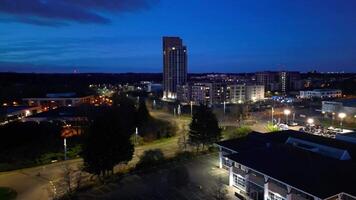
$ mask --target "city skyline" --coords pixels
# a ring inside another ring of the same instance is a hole
[[[353,0],[340,2],[334,0],[322,1],[289,2],[275,0],[267,2],[259,1],[227,1],[223,4],[213,1],[175,2],[160,0],[136,0],[132,1],[122,0],[93,2],[89,1],[70,2],[65,0],[57,1],[45,1],[33,0],[28,1],[16,0],[1,2],[0,9],[0,71],[29,72],[162,72],[161,49],[161,36],[180,36],[189,47],[189,73],[206,72],[249,72],[270,70],[311,71],[309,70],[355,72],[356,61],[354,57],[356,53],[356,23],[353,9],[356,4]]]

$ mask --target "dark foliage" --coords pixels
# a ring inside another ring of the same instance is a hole
[[[204,105],[200,105],[200,106],[196,108],[196,112],[193,114],[192,121],[190,124],[189,139],[189,143],[197,147],[198,150],[202,144],[203,150],[205,146],[213,145],[212,144],[218,141],[222,138],[221,134],[221,130],[218,125],[218,122],[215,115],[214,114],[208,107]]]
[[[2,164],[6,163],[6,164],[15,168],[22,165],[27,166],[35,164],[39,161],[40,157],[44,154],[50,152],[63,152],[63,139],[59,136],[63,125],[61,122],[43,122],[39,123],[35,122],[15,122],[4,126],[0,127],[1,138],[0,143],[0,160]],[[55,157],[51,159],[59,159]]]
[[[155,166],[155,165],[163,163],[165,160],[164,156],[161,150],[159,149],[155,149],[151,150],[148,150],[144,152],[136,166],[137,169],[141,169],[146,167]]]
[[[84,162],[87,171],[99,175],[105,175],[109,172],[113,172],[113,167],[118,164],[128,162],[132,157],[134,151],[134,147],[130,140],[130,136],[134,133],[134,126],[135,122],[134,117],[135,109],[128,99],[117,97],[113,106],[96,117],[91,124],[84,138],[82,155]]]

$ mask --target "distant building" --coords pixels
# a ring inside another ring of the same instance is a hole
[[[278,72],[270,71],[266,71],[262,72],[256,72],[255,76],[257,84],[265,86],[265,90],[268,91],[280,91],[284,93],[295,90],[299,90],[303,88],[303,81],[301,81],[301,77],[299,72],[293,71],[282,71]]]
[[[263,100],[264,98],[265,90],[264,85],[246,85],[245,94],[245,100],[248,101],[256,101]]]
[[[31,115],[38,113],[42,111],[40,107],[36,106],[2,106],[4,107],[0,107],[0,125],[3,124],[8,123],[8,122],[17,120],[22,119]]]
[[[186,84],[187,80],[187,48],[183,44],[182,39],[178,37],[163,37],[163,99],[177,99],[177,86]]]
[[[229,185],[231,190],[235,192],[235,196],[240,199],[259,200],[356,200],[356,192],[355,188],[356,178],[355,168],[356,164],[356,144],[349,142],[327,138],[306,133],[288,130],[290,131],[281,131],[268,134],[253,132],[246,137],[218,142],[219,152],[219,167],[229,170]]]
[[[213,104],[212,98],[213,94],[212,89],[212,83],[193,83],[195,84],[191,85],[191,101],[195,104],[204,104],[209,105]]]
[[[264,85],[266,90],[269,91],[275,91],[279,90],[278,77],[278,72],[266,71],[262,72],[256,72],[256,82],[261,85]]]
[[[227,89],[227,85],[225,83],[217,82],[213,82],[212,84],[211,82],[212,90],[212,100],[211,98],[212,104],[223,104],[223,103],[228,101],[229,97],[229,91]]]
[[[187,103],[191,101],[191,90],[190,85],[186,84],[185,85],[181,85],[177,86],[177,100],[183,103]]]
[[[286,93],[293,90],[299,90],[301,85],[302,85],[302,82],[300,82],[301,76],[300,77],[300,72],[290,71],[281,71],[280,73],[279,71],[279,76],[280,90],[284,93]],[[295,83],[298,82],[298,84]]]
[[[356,114],[356,99],[341,99],[343,100],[329,101],[322,101],[322,112],[329,113],[338,113],[342,112],[346,114],[348,115],[346,116],[355,116]]]
[[[338,98],[342,97],[342,91],[337,89],[313,89],[315,90],[300,91],[299,97],[302,98]]]
[[[90,95],[88,96],[79,96],[75,93],[50,93],[43,97],[27,98],[23,98],[23,101],[28,103],[27,104],[30,106],[42,106],[46,107],[61,106],[75,106],[86,103],[90,103],[93,99],[94,97]]]
[[[246,85],[244,84],[237,84],[235,85],[229,85],[228,88],[230,91],[230,103],[236,104],[239,103],[244,103],[246,98],[245,97],[245,93]]]

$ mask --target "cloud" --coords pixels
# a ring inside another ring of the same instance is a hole
[[[0,14],[4,15],[0,21],[3,22],[17,22],[45,26],[61,26],[68,25],[70,22],[85,23],[108,24],[112,21],[103,14],[108,13],[118,14],[126,12],[131,12],[148,9],[159,0],[0,0]]]

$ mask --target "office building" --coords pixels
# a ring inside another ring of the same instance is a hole
[[[177,37],[163,37],[163,99],[177,99],[177,86],[186,84],[187,80],[187,51],[186,46],[184,46],[181,38]]]
[[[219,167],[229,170],[229,183],[230,189],[234,191],[236,197],[240,199],[267,200],[352,200],[356,200],[356,192],[355,188],[356,178],[356,144],[349,142],[327,138],[306,133],[288,130],[265,134],[254,132],[245,137],[241,138],[223,141],[217,143],[219,150]]]

